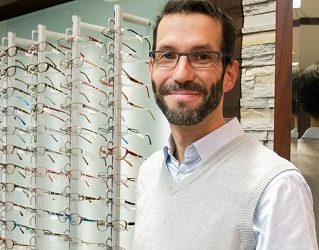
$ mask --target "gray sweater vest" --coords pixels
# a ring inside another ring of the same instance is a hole
[[[137,198],[137,209],[135,231],[133,246],[133,250],[226,250],[255,249],[256,244],[253,235],[253,221],[254,213],[260,197],[268,183],[281,172],[296,169],[292,164],[257,142],[244,135],[230,142],[213,155],[190,175],[179,183],[175,183],[171,178],[163,161],[163,155],[162,151],[155,153],[142,165],[138,179]]]

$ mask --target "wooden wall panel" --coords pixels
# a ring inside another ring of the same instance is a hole
[[[276,0],[276,45],[275,74],[275,102],[274,145],[274,151],[286,159],[290,159],[290,134],[291,100],[291,80],[292,58],[292,26],[293,22],[292,11],[292,0]]]

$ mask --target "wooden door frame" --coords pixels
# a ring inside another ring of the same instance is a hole
[[[276,45],[275,49],[276,53],[275,62],[275,99],[274,122],[274,151],[283,157],[289,160],[290,158],[290,128],[291,106],[291,82],[292,60],[292,42],[293,20],[293,8],[291,0],[276,0]]]

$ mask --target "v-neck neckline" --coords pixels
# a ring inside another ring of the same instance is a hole
[[[241,144],[250,139],[245,136],[239,136],[228,143],[221,148],[207,159],[200,164],[195,170],[182,180],[178,182],[176,182],[169,172],[167,168],[166,163],[163,161],[161,165],[160,173],[162,176],[166,185],[167,185],[168,189],[173,195],[178,192],[186,186],[190,184],[200,177],[204,173],[212,167],[216,167],[216,171],[218,166],[218,162],[224,157],[228,155],[235,148],[236,148],[238,143]]]

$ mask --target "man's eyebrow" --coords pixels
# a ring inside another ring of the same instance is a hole
[[[214,50],[209,44],[205,44],[203,45],[198,45],[191,47],[191,49],[187,51],[190,52],[208,51],[220,51],[218,50]],[[169,45],[162,45],[164,46],[160,46],[155,50],[172,51],[179,51],[179,49],[173,46]]]
[[[171,51],[176,51],[176,48],[172,46],[168,45],[164,45],[162,46],[158,46],[160,47],[156,48],[156,50]]]
[[[211,48],[213,47],[208,44],[206,45],[207,44],[203,45],[199,45],[192,47],[191,51],[216,51]]]

